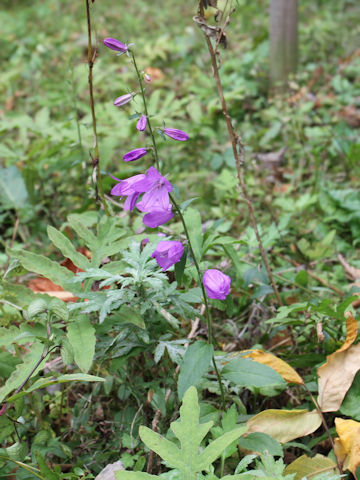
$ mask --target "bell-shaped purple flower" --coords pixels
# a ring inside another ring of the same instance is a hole
[[[163,133],[173,139],[179,141],[184,141],[188,140],[189,137],[188,134],[183,131],[177,129],[171,128],[164,128]]]
[[[148,187],[145,194],[143,195],[142,199],[137,205],[138,209],[143,212],[164,211],[168,211],[171,206],[169,196],[169,194],[172,190],[172,186],[170,182],[157,171],[155,167],[150,167],[147,172],[146,176],[148,183]]]
[[[155,210],[151,212],[146,214],[143,218],[143,224],[150,228],[155,228],[164,224],[171,219],[174,215],[171,209],[171,204],[169,210]]]
[[[105,38],[104,41],[105,46],[115,51],[122,53],[126,53],[128,50],[128,46],[125,44],[114,38]]]
[[[162,270],[165,271],[180,260],[184,252],[184,248],[181,242],[177,241],[160,241],[157,246],[155,250],[152,254],[152,258],[155,258],[159,266],[162,267]]]
[[[123,156],[123,160],[126,162],[134,161],[139,159],[146,155],[147,154],[147,150],[144,148],[138,148],[131,151],[130,151]]]
[[[147,184],[146,175],[142,174],[138,174],[129,178],[125,180],[121,180],[111,175],[112,178],[120,182],[111,189],[111,194],[117,196],[128,196],[124,204],[124,209],[129,211],[133,210],[137,200],[141,193],[145,191]]]
[[[144,131],[146,129],[147,123],[147,118],[145,114],[142,114],[139,119],[136,125],[137,130],[142,131]]]
[[[216,269],[209,269],[204,273],[203,280],[203,284],[206,290],[208,297],[212,299],[225,300],[230,291],[230,287],[231,281],[230,277],[220,271]]]
[[[122,106],[129,102],[133,99],[134,93],[130,93],[121,96],[115,99],[114,104],[116,107]]]

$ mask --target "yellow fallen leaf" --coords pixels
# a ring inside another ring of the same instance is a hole
[[[310,480],[314,476],[327,472],[333,472],[337,469],[337,465],[331,459],[320,454],[317,454],[313,457],[308,457],[307,455],[303,455],[298,458],[286,467],[284,472],[286,475],[291,474],[295,474],[294,480],[300,480],[305,477]]]
[[[307,410],[286,410],[268,409],[270,410],[265,410],[254,416],[245,423],[248,427],[247,433],[258,432],[262,432],[268,434],[281,443],[285,443],[297,438],[307,435],[318,429],[322,421],[321,417],[316,410],[310,412]]]
[[[351,314],[349,314],[346,321],[347,331],[347,336],[343,345],[335,352],[327,357],[326,363],[317,369],[319,391],[318,402],[322,411],[327,412],[337,411],[340,407],[343,400],[347,392],[350,387],[357,372],[360,368],[360,344],[352,345],[357,336],[358,328],[357,322]]]
[[[360,464],[360,423],[353,420],[347,420],[340,418],[336,418],[335,421],[336,430],[339,437],[335,439],[334,451],[339,461],[343,466],[344,470],[350,470],[354,477],[356,470]]]
[[[244,351],[240,353],[245,353],[244,358],[248,358],[249,357],[253,360],[262,364],[264,364],[270,367],[282,376],[284,380],[290,383],[300,384],[304,383],[302,379],[294,369],[284,361],[272,354],[271,353],[256,349],[255,350]]]

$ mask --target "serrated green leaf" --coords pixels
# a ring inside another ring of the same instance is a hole
[[[42,275],[50,280],[55,284],[67,289],[68,282],[73,278],[74,274],[69,270],[55,262],[43,256],[23,250],[18,250],[12,249],[8,251],[11,256],[17,258],[26,269],[32,272]]]
[[[44,350],[44,346],[39,343],[35,343],[31,345],[31,349],[23,358],[23,362],[17,365],[16,369],[14,371],[8,379],[3,387],[0,388],[0,403],[4,400],[9,393],[19,387],[32,371],[38,361],[39,361]],[[41,367],[41,364],[32,375],[33,377]]]
[[[206,468],[218,458],[221,454],[232,442],[236,440],[247,431],[247,427],[239,427],[224,434],[220,437],[215,440],[209,445],[205,449],[200,455],[197,463],[199,471]]]
[[[76,233],[85,243],[92,251],[96,247],[97,239],[93,232],[79,219],[77,215],[69,215],[68,220],[71,227]]]
[[[202,377],[208,371],[213,354],[213,346],[203,341],[198,341],[191,345],[187,349],[180,367],[180,373],[178,379],[178,395],[181,400],[185,392],[191,386],[197,386]]]
[[[145,427],[140,427],[139,433],[141,438],[146,445],[158,454],[172,467],[180,470],[182,477],[191,480],[195,480],[197,472],[207,469],[215,459],[219,457],[225,448],[229,445],[246,431],[246,427],[240,427],[226,433],[209,445],[199,454],[200,445],[213,424],[212,421],[201,424],[199,422],[200,410],[198,402],[197,392],[195,387],[190,387],[185,393],[180,411],[180,420],[171,423],[171,429],[180,441],[180,449],[173,443],[156,433]]]
[[[61,252],[65,258],[69,258],[75,265],[81,269],[85,270],[90,267],[90,263],[86,257],[76,250],[75,246],[71,242],[65,235],[58,230],[51,226],[48,226],[47,229],[48,237],[52,242]]]
[[[96,338],[95,334],[95,330],[90,321],[90,318],[84,315],[80,315],[75,320],[68,324],[67,331],[67,337],[73,349],[75,362],[83,372],[88,372],[92,364],[95,351]]]

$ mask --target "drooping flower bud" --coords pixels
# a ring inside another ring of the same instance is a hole
[[[231,281],[230,277],[220,271],[216,269],[209,269],[204,273],[203,280],[203,284],[206,290],[208,297],[212,299],[225,300],[230,291],[230,287]]]
[[[136,128],[140,131],[144,131],[146,129],[147,123],[147,118],[145,114],[142,114],[139,119],[136,125]]]
[[[144,81],[147,83],[151,83],[152,79],[151,81],[151,76],[149,74],[145,73],[144,76]]]
[[[159,266],[162,267],[162,270],[165,271],[180,260],[184,252],[184,248],[181,242],[177,241],[160,241],[157,246],[155,250],[152,254],[152,258],[155,258]]]
[[[126,162],[134,161],[139,159],[146,155],[147,154],[147,150],[144,148],[138,148],[131,151],[130,151],[123,156],[123,160]]]
[[[188,140],[189,136],[183,131],[177,129],[169,128],[164,128],[163,133],[173,139],[179,141],[184,141]]]
[[[133,99],[134,93],[128,93],[130,94],[126,94],[119,97],[114,101],[114,105],[118,107],[121,106],[122,106],[129,102]]]
[[[104,41],[105,46],[113,50],[118,52],[125,53],[128,51],[128,46],[125,44],[114,38],[105,38]]]

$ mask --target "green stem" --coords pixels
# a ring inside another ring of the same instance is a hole
[[[141,75],[137,66],[137,64],[133,52],[130,52],[132,57],[132,59],[137,76],[141,92],[143,103],[144,108],[150,135],[152,140],[154,156],[157,169],[160,171],[160,165],[157,148],[151,124],[151,121],[148,114],[147,104]]]
[[[212,329],[211,315],[205,289],[202,280],[202,276],[199,264],[196,258],[191,241],[188,229],[182,212],[173,195],[170,192],[169,196],[174,208],[178,214],[182,223],[185,235],[187,239],[190,252],[199,278],[199,282],[202,292],[204,300],[208,333],[208,343],[212,345],[214,341]],[[134,66],[137,75],[142,97],[144,109],[147,119],[147,123],[152,141],[153,148],[156,166],[160,173],[160,165],[157,147],[148,112],[146,99],[142,81],[142,78],[136,63],[135,57],[133,52],[130,52]],[[220,390],[223,409],[225,410],[225,400],[224,391],[221,379],[220,373],[217,367],[214,356],[212,359]]]

